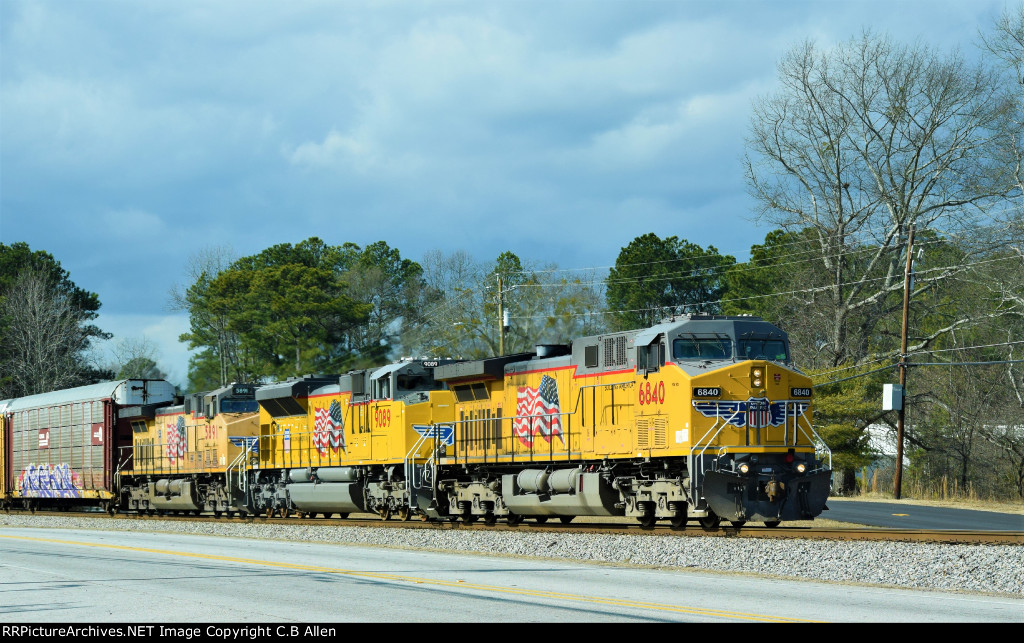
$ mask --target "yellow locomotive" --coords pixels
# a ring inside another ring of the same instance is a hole
[[[622,515],[634,517],[648,528],[664,518],[680,529],[693,517],[710,530],[723,518],[738,526],[752,519],[773,527],[784,520],[808,520],[822,513],[831,485],[830,453],[813,429],[811,380],[792,367],[786,333],[756,317],[688,316],[672,319],[648,329],[581,338],[564,347],[542,346],[529,360],[514,356],[439,367],[434,377],[448,383],[457,398],[454,453],[438,459],[438,492],[446,496],[453,515],[491,520],[501,516],[513,523],[528,515],[542,520],[556,516],[566,522],[579,515]]]
[[[536,352],[472,361],[407,361],[336,377],[308,377],[259,388],[260,432],[255,465],[248,473],[249,505],[256,512],[347,513],[366,510],[389,516],[517,523],[526,516],[542,522],[554,516],[567,523],[576,516],[631,516],[648,529],[662,519],[682,529],[690,518],[713,530],[723,518],[738,526],[752,519],[773,526],[785,520],[810,520],[824,511],[831,484],[830,453],[813,429],[811,380],[792,367],[786,333],[756,317],[688,316],[670,319],[651,328],[582,338],[567,346],[539,346]]]
[[[435,367],[447,361],[405,361],[374,369],[363,369],[340,376],[307,376],[261,387],[255,396],[260,406],[260,430],[257,463],[251,474],[250,504],[257,513],[285,515],[293,511],[308,515],[360,512],[378,513],[384,520],[393,515],[406,520],[415,513],[437,516],[429,507],[431,496],[420,489],[426,463],[435,453],[435,439],[423,434],[434,426],[452,423],[452,395],[431,375]]]
[[[121,409],[121,420],[130,423],[132,434],[131,446],[121,449],[118,487],[120,495],[119,507],[124,510],[148,514],[174,512],[243,515],[249,512],[243,496],[245,481],[241,474],[248,468],[243,460],[250,453],[259,432],[255,385],[234,384],[214,391],[192,395],[173,405],[142,405]]]

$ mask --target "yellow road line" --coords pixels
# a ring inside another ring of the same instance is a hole
[[[96,543],[8,535],[0,534],[1,538],[139,552],[272,567],[311,572],[335,574],[359,578],[439,586],[571,601],[602,605],[681,613],[732,619],[765,622],[814,622],[804,619],[692,607],[592,596],[574,595],[551,591],[525,589],[469,583],[460,580],[454,581],[325,567],[215,555]]]

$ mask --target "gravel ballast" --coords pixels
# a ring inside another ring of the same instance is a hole
[[[193,522],[152,519],[109,519],[17,514],[0,515],[0,526],[158,532],[259,539],[315,542],[571,560],[615,564],[751,574],[819,581],[996,594],[1024,597],[1024,546],[910,543],[871,541],[828,541],[816,540],[608,534],[540,533],[517,530],[409,529],[331,525],[288,525],[241,522]]]

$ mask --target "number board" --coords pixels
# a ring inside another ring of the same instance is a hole
[[[791,397],[796,398],[808,398],[812,396],[812,388],[791,388]]]
[[[722,391],[721,387],[693,387],[693,397],[708,398],[721,396]]]
[[[237,397],[254,398],[255,394],[255,387],[251,385],[233,385],[232,390],[232,396]]]

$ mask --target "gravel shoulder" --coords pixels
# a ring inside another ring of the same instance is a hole
[[[404,529],[335,525],[311,526],[229,522],[196,522],[126,519],[105,520],[20,514],[0,515],[0,526],[157,532],[258,539],[311,542],[546,559],[721,573],[744,574],[835,583],[974,593],[1024,598],[1024,546],[832,541],[785,539],[690,537],[610,534],[532,533],[509,530]]]

